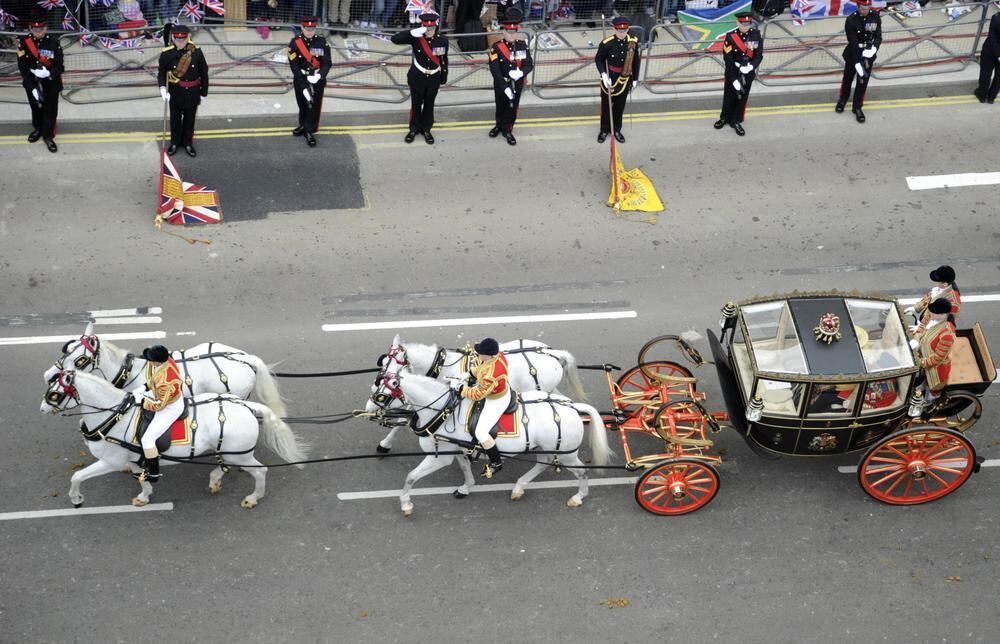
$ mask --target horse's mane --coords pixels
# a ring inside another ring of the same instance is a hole
[[[443,390],[448,388],[447,384],[437,379],[418,374],[408,369],[404,369],[400,374],[416,386],[428,389],[431,391]]]
[[[95,385],[103,389],[107,389],[113,391],[120,391],[109,382],[103,378],[83,371],[73,371],[75,381],[84,380],[94,381]]]
[[[427,344],[412,342],[404,342],[403,345],[407,351],[413,350],[431,352],[438,350],[438,345],[434,344]]]
[[[128,351],[127,350],[113,343],[98,336],[101,344],[101,350],[107,352],[112,360],[116,362],[123,362]],[[141,356],[136,355],[137,359],[141,359]]]

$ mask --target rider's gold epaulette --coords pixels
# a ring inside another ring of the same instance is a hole
[[[163,48],[162,51],[162,52],[166,52],[171,50],[175,48],[174,47],[173,45],[169,45],[169,46]]]
[[[612,35],[601,41],[601,44],[607,44],[613,41],[615,37],[616,36]]]

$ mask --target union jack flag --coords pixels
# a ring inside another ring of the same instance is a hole
[[[203,0],[203,5],[206,9],[210,9],[218,15],[225,15],[224,0]]]
[[[38,0],[37,5],[49,11],[55,8],[61,7],[65,6],[63,0]]]
[[[5,11],[0,7],[0,27],[5,27],[13,29],[18,19],[18,17]]]
[[[433,0],[409,0],[405,11],[418,14],[425,13],[436,13]]]
[[[61,28],[66,31],[76,31],[76,23],[75,19],[69,11],[67,11],[62,21]]]
[[[114,4],[115,0],[89,0],[90,6],[99,6],[110,7]]]
[[[182,6],[180,11],[180,15],[189,19],[190,22],[195,23],[199,23],[206,14],[197,0],[190,0]]]
[[[216,191],[208,189],[207,187],[182,181],[176,168],[164,151],[162,155],[162,169],[160,178],[159,203],[157,214],[162,216],[166,222],[175,225],[192,225],[222,223],[222,212]]]

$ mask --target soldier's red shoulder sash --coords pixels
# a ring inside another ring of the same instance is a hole
[[[501,54],[508,62],[512,62],[511,53],[510,49],[503,40],[497,41],[497,49]],[[521,61],[517,60],[514,64],[519,68],[521,67]]]
[[[310,65],[314,68],[320,68],[320,61],[314,56],[311,53],[309,49],[305,44],[304,39],[300,36],[295,39],[296,48],[301,56],[305,59],[308,60]]]
[[[427,38],[421,36],[417,39],[421,47],[424,52],[428,57],[436,66],[440,66],[441,64],[440,58],[434,54],[429,42]]]
[[[754,49],[747,46],[742,39],[737,31],[732,33],[733,41],[737,48],[743,53],[749,57],[753,57],[754,53]]]
[[[29,36],[25,40],[25,46],[29,51],[40,63],[46,67],[51,67],[53,63],[52,59],[41,55],[37,46],[35,43],[33,38]]]

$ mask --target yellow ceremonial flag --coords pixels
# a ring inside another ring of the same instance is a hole
[[[664,210],[663,204],[649,178],[638,167],[631,170],[625,170],[615,145],[612,140],[612,155],[611,166],[612,184],[608,205],[613,207],[617,210],[624,211],[659,212]]]

